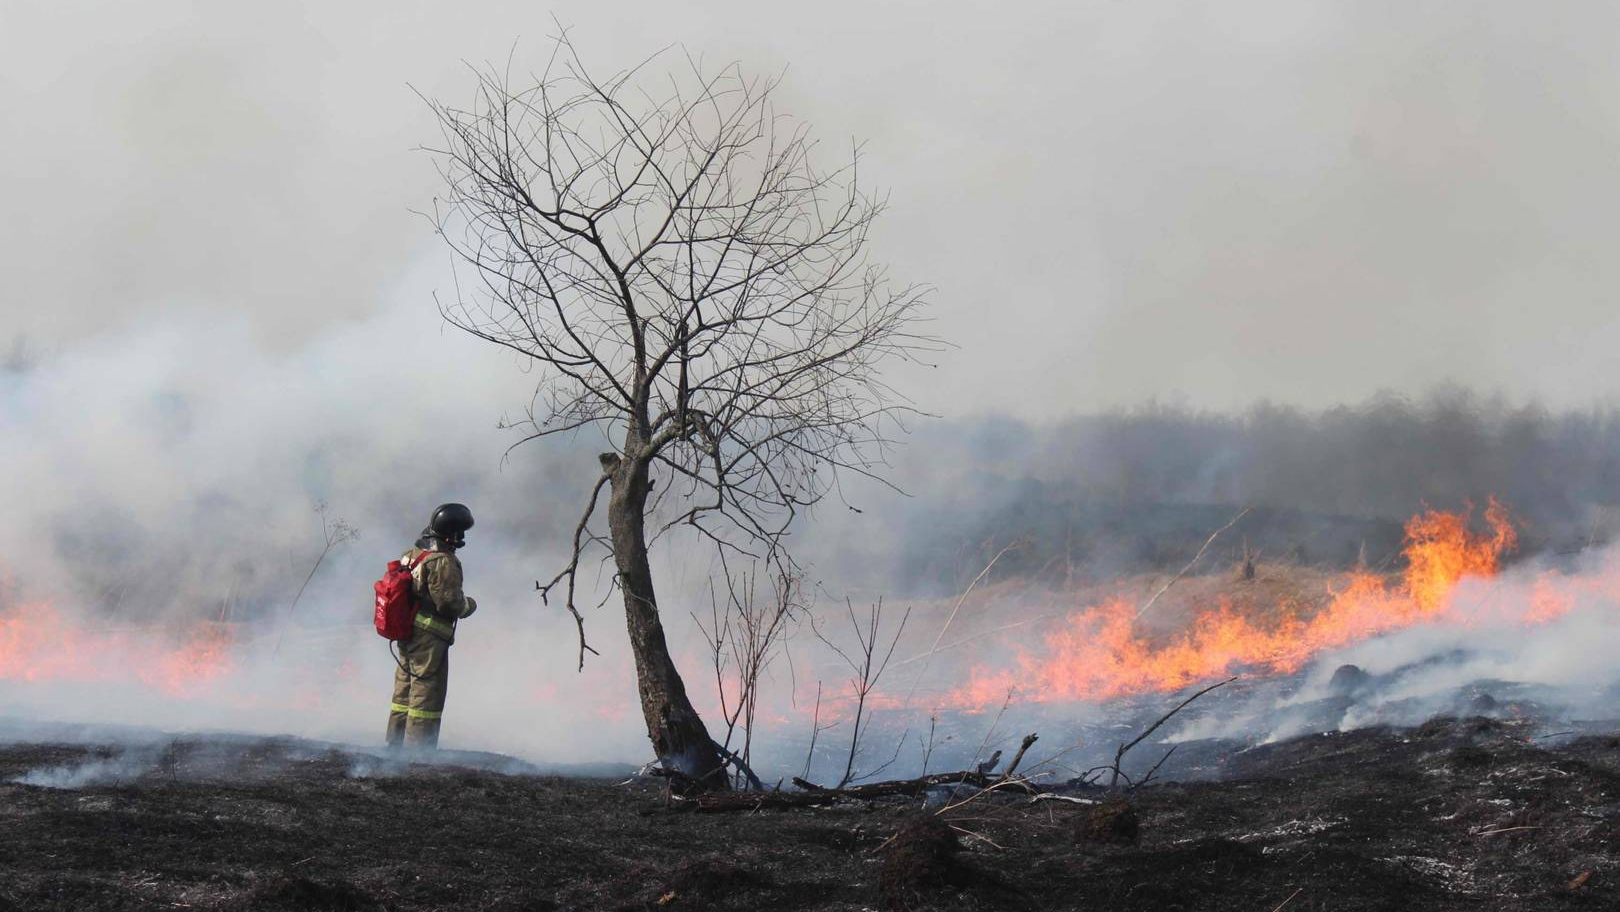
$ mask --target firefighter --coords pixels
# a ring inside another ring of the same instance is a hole
[[[447,693],[449,649],[454,640],[457,622],[473,614],[478,604],[463,592],[463,567],[455,552],[465,544],[465,532],[475,524],[470,510],[460,503],[439,505],[415,545],[400,560],[406,566],[425,554],[412,572],[412,584],[417,606],[413,635],[401,641],[387,731],[388,745],[427,748],[436,748]]]

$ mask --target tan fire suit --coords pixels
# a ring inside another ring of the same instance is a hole
[[[452,552],[431,552],[413,572],[413,587],[418,609],[413,636],[399,642],[399,656],[387,729],[387,744],[436,748],[447,692],[449,647],[453,644],[457,621],[475,613],[477,602],[463,593],[463,566]],[[412,547],[400,560],[408,567],[423,551]]]

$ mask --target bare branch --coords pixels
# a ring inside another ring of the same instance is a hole
[[[608,79],[593,78],[563,34],[534,84],[514,85],[504,68],[475,69],[476,90],[466,106],[428,101],[442,128],[435,158],[447,190],[428,217],[471,276],[440,309],[453,326],[533,360],[542,376],[521,443],[594,425],[626,439],[625,457],[642,459],[689,483],[696,502],[664,528],[687,528],[759,555],[780,548],[792,520],[835,489],[840,471],[878,477],[893,434],[913,411],[878,376],[883,363],[921,358],[940,346],[915,330],[927,289],[893,285],[866,254],[866,240],[884,201],[860,189],[858,147],[839,168],[822,169],[809,129],[776,113],[773,97],[780,80],[746,76],[735,65],[710,72],[692,58],[661,87],[645,79],[658,55]]]
[[[577,571],[584,549],[593,538],[587,534],[590,519],[595,511],[601,490],[611,478],[605,472],[597,481],[592,489],[587,505],[575,527],[569,561],[563,570],[545,584],[536,581],[535,587],[540,593],[543,604],[549,604],[549,592],[559,582],[566,579],[567,583],[565,606],[576,622],[579,644],[578,671],[583,669],[585,651],[600,656],[596,650],[588,645],[585,636],[583,618],[575,603]]]
[[[1110,787],[1115,786],[1123,775],[1120,765],[1124,755],[1131,749],[1141,742],[1192,702],[1212,691],[1237,680],[1237,675],[1208,686],[1191,695],[1155,722],[1130,742],[1121,744],[1117,750],[1111,769],[1112,773]],[[1159,768],[1156,764],[1150,774]]]
[[[1235,516],[1228,523],[1211,534],[1189,562],[1173,577],[1158,590],[1152,596],[1137,613],[1136,618],[1142,617],[1171,586],[1185,576],[1198,562],[1208,548],[1220,534],[1230,529],[1251,512],[1252,508],[1246,507]]]
[[[850,686],[855,705],[845,769],[836,787],[841,789],[853,781],[873,774],[855,775],[855,762],[860,752],[861,739],[869,719],[866,708],[868,700],[888,666],[909,618],[910,608],[905,611],[886,648],[880,644],[883,613],[883,603],[881,599],[868,610],[864,621],[857,618],[852,602],[846,599],[846,609],[856,643],[852,656],[812,624],[814,634],[847,664],[853,673]]]

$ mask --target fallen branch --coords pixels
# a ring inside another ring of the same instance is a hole
[[[1010,779],[1018,767],[1026,752],[1038,739],[1038,734],[1030,733],[1024,737],[1020,747],[1001,776],[998,782]]]
[[[1070,783],[1070,784],[1099,788],[1104,788],[1096,783],[1096,778],[1100,778],[1101,774],[1110,771],[1113,767],[1107,765],[1091,767]]]
[[[817,793],[785,792],[733,793],[707,793],[697,796],[691,803],[683,806],[699,813],[711,813],[807,807],[828,803]]]
[[[966,785],[988,790],[993,786],[999,789],[1008,789],[1030,795],[1037,794],[1037,787],[1022,780],[997,780],[974,769],[956,772],[935,774],[911,779],[856,785],[835,789],[822,787],[796,776],[791,782],[804,791],[754,794],[718,793],[701,795],[694,801],[697,812],[718,812],[792,808],[831,804],[841,801],[862,801],[891,796],[918,796],[935,786]]]
[[[1081,798],[1052,793],[1040,793],[1030,797],[1029,803],[1034,804],[1045,801],[1058,801],[1083,805],[1095,805],[1101,802],[1094,799]]]
[[[691,807],[700,812],[719,812],[793,808],[831,804],[840,801],[862,801],[891,796],[918,796],[935,787],[965,785],[979,789],[974,797],[993,791],[1008,790],[1032,796],[1042,793],[1040,788],[1024,778],[1015,777],[1016,770],[1030,747],[1038,741],[1038,734],[1032,733],[1024,737],[1019,748],[1004,771],[996,776],[986,764],[974,769],[920,776],[915,778],[828,788],[801,777],[793,777],[791,781],[799,792],[721,793],[699,795]]]
[[[949,828],[971,839],[977,839],[999,850],[1005,850],[1005,847],[998,844],[984,835],[953,824],[948,824]]]
[[[946,804],[936,812],[936,816],[955,810],[981,798],[993,792],[1009,789],[1021,791],[1025,794],[1034,794],[1038,789],[1026,779],[999,779],[963,799]]]
[[[765,791],[764,785],[751,768],[734,752],[711,739],[711,743],[724,760],[728,761],[740,772],[745,776],[752,788],[758,791]]]
[[[968,785],[984,788],[990,786],[993,781],[989,775],[970,770],[950,773],[935,774],[908,780],[900,780],[852,786],[839,790],[828,790],[825,794],[861,799],[894,795],[919,795],[931,787],[950,785]],[[1019,782],[1016,787],[1033,792],[1033,787]]]

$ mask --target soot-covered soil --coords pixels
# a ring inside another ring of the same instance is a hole
[[[1239,752],[1224,761],[1227,781],[1155,784],[1118,799],[1082,790],[1068,795],[1097,804],[992,794],[942,812],[941,796],[816,809],[704,815],[685,811],[653,782],[565,779],[510,772],[499,764],[394,764],[327,746],[286,740],[176,741],[137,759],[115,748],[30,744],[0,747],[0,912],[37,909],[564,910],[960,909],[1251,910],[1614,909],[1620,900],[1620,737],[1532,741],[1513,722],[1441,719],[1414,730],[1316,735]]]

